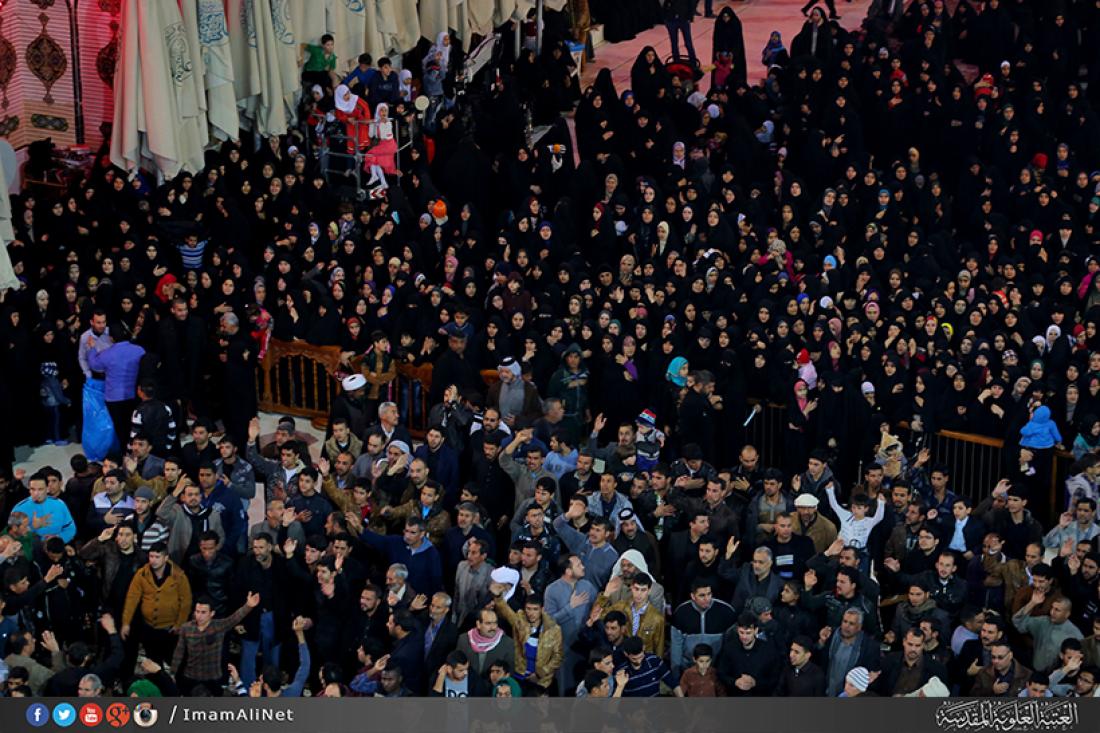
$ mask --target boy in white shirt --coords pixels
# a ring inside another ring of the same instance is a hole
[[[869,557],[866,549],[867,541],[872,530],[884,517],[885,497],[881,492],[877,498],[877,506],[873,516],[867,516],[871,503],[870,497],[864,493],[858,493],[852,496],[850,511],[843,508],[836,499],[834,484],[830,483],[826,488],[828,498],[830,505],[840,521],[839,535],[845,545],[858,549],[860,556],[860,570],[865,573],[869,571]]]

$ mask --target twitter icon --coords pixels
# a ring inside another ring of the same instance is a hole
[[[26,719],[29,724],[34,727],[41,727],[47,724],[51,715],[48,707],[41,703],[34,703],[26,710]]]
[[[66,703],[61,703],[56,706],[53,711],[53,720],[56,725],[63,728],[71,726],[76,720],[76,711],[73,705]]]

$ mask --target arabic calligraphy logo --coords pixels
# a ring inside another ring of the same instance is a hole
[[[200,42],[204,45],[215,45],[229,37],[223,5],[219,0],[200,0],[198,7],[198,21]]]
[[[171,77],[176,86],[183,84],[193,73],[193,63],[191,59],[189,43],[182,23],[174,23],[167,26],[164,31],[165,41]]]
[[[958,702],[945,702],[938,707],[935,716],[936,724],[944,731],[986,731],[993,730],[1005,733],[1012,731],[1066,731],[1075,728],[1078,722],[1077,703],[1062,699],[1038,699],[1019,698],[1006,700],[973,700]]]
[[[272,15],[273,29],[277,39],[284,44],[294,44],[294,34],[291,27],[290,9],[288,0],[271,0],[271,11]]]

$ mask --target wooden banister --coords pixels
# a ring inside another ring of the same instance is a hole
[[[318,429],[325,429],[333,398],[341,391],[336,375],[340,363],[340,349],[334,346],[315,346],[302,341],[285,341],[271,339],[266,353],[257,370],[257,379],[260,410],[310,418],[312,425]]]

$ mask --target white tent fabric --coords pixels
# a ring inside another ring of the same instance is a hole
[[[183,31],[186,37],[194,82],[186,92],[190,95],[185,100],[189,109],[193,104],[201,120],[197,130],[203,150],[209,145],[208,107],[205,91],[205,66],[200,39],[197,9],[194,0],[183,0],[179,6],[182,22]]]
[[[183,0],[182,7],[185,22],[195,25],[204,69],[203,81],[206,95],[207,117],[211,134],[216,140],[238,139],[240,123],[234,86],[234,74],[225,9],[221,0]]]
[[[375,0],[373,10],[368,9],[368,40],[373,34],[383,54],[388,56],[392,52],[396,52],[399,47],[396,45],[397,33],[398,29],[395,16],[396,5],[394,0]],[[369,51],[375,59],[379,58],[374,52]]]
[[[14,272],[7,249],[7,243],[14,239],[14,232],[12,218],[12,212],[8,190],[7,180],[2,160],[0,160],[0,292],[12,289],[18,289],[21,285]]]
[[[322,0],[290,0],[290,15],[296,38],[298,43],[306,43],[319,45],[321,36],[327,32],[326,13],[318,11]]]
[[[291,0],[270,0],[271,19],[274,32],[276,53],[286,118],[291,125],[296,117],[296,109],[301,90],[300,77],[301,72],[298,63],[298,35],[294,26]]]
[[[495,0],[495,6],[493,20],[494,26],[499,26],[513,18],[516,12],[517,6],[517,0]]]
[[[420,0],[419,7],[419,14],[421,35],[434,42],[439,33],[447,31],[452,27],[462,36],[465,32],[465,25],[458,27],[453,26],[454,15],[451,8],[452,0]]]
[[[470,44],[469,17],[466,0],[448,0],[448,10],[449,24],[451,28],[455,29],[461,39],[463,48],[468,51]]]
[[[111,158],[113,163],[127,170],[150,165],[166,177],[173,177],[185,168],[194,171],[202,170],[207,120],[198,105],[199,93],[187,36],[176,0],[126,0],[121,16],[120,39],[120,63],[122,74],[116,77]]]
[[[421,37],[421,31],[417,5],[417,0],[391,0],[393,5],[393,12],[397,28],[396,35],[388,50],[392,52],[404,53],[415,48]]]
[[[240,126],[246,129],[252,129],[261,89],[258,52],[252,5],[255,0],[226,0],[226,16],[234,77],[234,88],[236,103],[240,116]]]
[[[373,0],[327,0],[326,10],[327,24],[327,32],[334,36],[337,59],[337,73],[342,75],[354,65],[359,54],[368,49],[367,36],[368,21],[367,12],[368,5],[374,6]],[[376,25],[372,19],[371,26]]]
[[[467,0],[469,30],[469,34],[475,33],[483,37],[487,36],[492,33],[494,26],[494,20],[496,9],[496,0]]]
[[[287,131],[289,118],[287,112],[287,87],[283,80],[283,55],[285,43],[279,38],[286,33],[281,26],[278,34],[273,20],[272,5],[268,0],[254,0],[250,3],[254,14],[254,21],[260,88],[254,123],[256,132],[263,136],[282,135]],[[293,113],[293,105],[291,101],[291,116]],[[281,21],[289,17],[284,15]],[[279,9],[284,9],[285,3]]]

